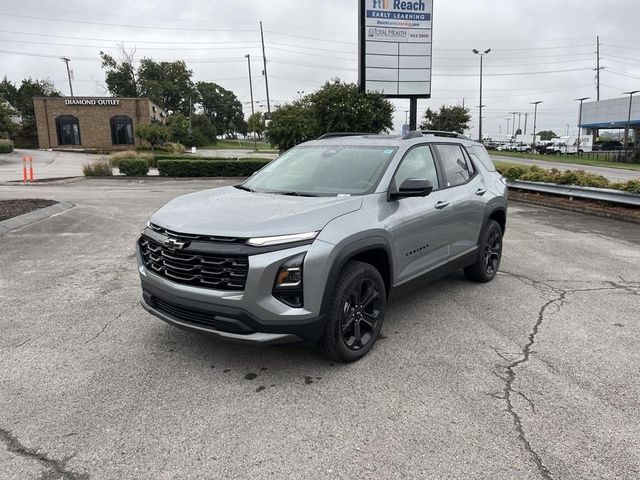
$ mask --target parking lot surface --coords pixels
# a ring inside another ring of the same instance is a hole
[[[379,342],[367,357],[352,365],[331,364],[311,349],[296,347],[253,347],[226,343],[173,328],[142,311],[133,244],[150,214],[169,199],[194,190],[226,184],[221,181],[87,180],[61,185],[0,187],[0,198],[47,198],[74,203],[75,207],[0,237],[0,477],[7,479],[198,479],[202,478],[275,479],[640,479],[640,233],[637,225],[514,203],[510,207],[501,272],[491,284],[468,283],[461,274],[449,276],[390,305]]]

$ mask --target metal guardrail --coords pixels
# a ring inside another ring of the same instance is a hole
[[[571,185],[561,185],[538,182],[528,182],[515,180],[507,182],[508,187],[524,190],[542,193],[593,200],[635,206],[640,208],[640,195],[630,193],[617,190],[575,186]]]

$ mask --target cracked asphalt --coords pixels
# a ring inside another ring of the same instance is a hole
[[[354,365],[332,365],[312,350],[300,347],[253,347],[230,344],[174,329],[144,312],[140,306],[133,245],[148,216],[170,198],[195,190],[227,183],[220,181],[171,181],[85,180],[68,184],[0,187],[0,198],[47,198],[74,203],[74,208],[1,236],[0,269],[0,479],[198,479],[202,478],[421,479],[640,479],[640,229],[636,225],[516,203],[511,203],[501,272],[490,285],[469,284],[461,274],[452,275],[390,305],[380,341],[367,357]]]

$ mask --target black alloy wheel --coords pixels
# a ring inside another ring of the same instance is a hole
[[[487,275],[493,276],[497,271],[499,265],[502,248],[502,241],[500,233],[497,229],[492,229],[486,243],[484,255],[485,266]]]
[[[380,308],[381,304],[380,293],[371,279],[365,278],[358,282],[344,298],[340,323],[342,339],[349,350],[359,350],[369,344],[376,334],[377,327],[377,323],[380,317]]]

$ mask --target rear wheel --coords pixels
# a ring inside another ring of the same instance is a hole
[[[499,224],[494,220],[489,220],[486,225],[480,241],[478,256],[474,264],[464,269],[465,274],[468,279],[474,281],[484,283],[491,281],[496,275],[500,265],[502,249],[502,239],[503,233]]]
[[[377,339],[383,324],[386,302],[386,294],[384,282],[378,270],[370,264],[359,262],[349,262],[341,273],[334,291],[329,312],[329,317],[321,343],[321,347],[325,355],[332,359],[344,362],[353,362],[358,360],[369,352]]]

